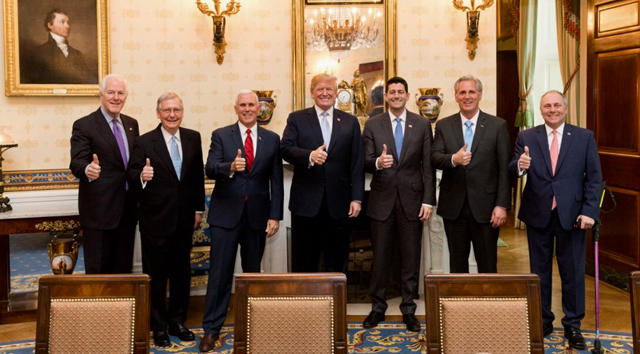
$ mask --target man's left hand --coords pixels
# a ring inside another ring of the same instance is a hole
[[[594,226],[595,222],[595,220],[587,216],[583,215],[579,215],[576,221],[577,225],[580,229],[590,229]]]
[[[356,218],[359,214],[361,210],[361,203],[357,201],[351,201],[350,205],[349,212],[348,216],[351,218]]]
[[[432,207],[426,205],[422,205],[420,211],[419,215],[420,221],[424,222],[424,221],[428,220],[431,216],[433,211]]]
[[[267,238],[268,238],[276,234],[279,228],[279,220],[269,219],[268,221],[266,230],[265,230]]]
[[[492,227],[494,228],[498,228],[504,224],[506,220],[507,214],[506,209],[502,207],[497,206],[493,208],[492,216],[490,222],[492,223]]]
[[[198,229],[199,228],[202,221],[202,214],[200,213],[195,213],[195,216],[194,229]]]

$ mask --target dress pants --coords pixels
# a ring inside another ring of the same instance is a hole
[[[586,250],[586,231],[580,229],[564,230],[561,226],[556,207],[552,212],[549,224],[544,228],[537,228],[527,225],[527,232],[531,272],[537,274],[541,281],[541,295],[543,324],[552,324],[555,318],[551,309],[552,289],[552,273],[554,249],[555,243],[555,253],[562,285],[562,306],[565,316],[562,320],[563,327],[571,327],[580,328],[581,321],[585,315],[585,272]]]
[[[238,226],[229,229],[216,226],[211,227],[211,238],[210,265],[203,323],[204,334],[219,334],[226,318],[231,293],[238,243],[240,246],[240,253],[243,273],[260,272],[260,265],[266,244],[266,224],[258,230],[253,229],[249,226],[246,203]]]
[[[370,289],[370,294],[372,301],[372,310],[377,312],[384,313],[388,307],[385,297],[394,251],[394,245],[398,242],[401,256],[401,283],[402,300],[400,307],[402,314],[415,314],[416,306],[414,300],[418,295],[419,268],[420,262],[422,229],[423,224],[416,215],[412,221],[408,219],[402,207],[399,195],[395,201],[394,207],[386,220],[371,220],[371,225],[373,249],[373,271]]]
[[[292,237],[291,242],[292,272],[319,272],[320,253],[324,255],[325,272],[339,272],[346,273],[347,269],[350,237],[347,217],[335,219],[330,215],[325,196],[323,198],[318,215],[311,217],[305,217],[292,213]]]
[[[131,273],[132,269],[135,238],[135,232],[137,224],[137,205],[133,204],[131,193],[127,192],[123,209],[119,225],[113,229],[97,229],[83,228],[83,248],[85,263],[85,274],[118,274]]]
[[[158,236],[141,233],[143,272],[151,277],[150,291],[151,305],[151,331],[165,330],[170,323],[182,323],[186,320],[190,293],[190,280],[191,276],[190,259],[190,253],[192,242],[193,224],[180,226],[178,230],[171,235],[163,236]],[[168,310],[166,304],[167,280],[169,283],[170,297]]]
[[[472,242],[479,273],[497,273],[497,242],[499,234],[499,228],[493,228],[491,223],[481,223],[477,222],[473,215],[466,197],[463,206],[458,218],[454,219],[443,219],[450,256],[450,273],[469,273],[469,263],[468,261]]]

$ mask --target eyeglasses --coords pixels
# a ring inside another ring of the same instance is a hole
[[[183,113],[183,109],[181,108],[176,108],[174,109],[161,109],[160,111],[165,114],[169,114],[173,113],[175,114],[179,114]]]

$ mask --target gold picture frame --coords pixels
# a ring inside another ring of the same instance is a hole
[[[110,59],[109,24],[107,0],[3,0],[5,64],[5,96],[98,96],[99,81],[110,72]],[[48,31],[55,32],[50,23],[47,31],[47,16],[55,10],[58,15],[61,9],[69,20],[70,28],[67,32],[67,51],[63,57],[63,50],[57,48],[54,36]]]
[[[292,0],[292,25],[293,31],[292,35],[293,95],[293,106],[295,111],[305,108],[309,94],[308,83],[313,74],[304,69],[308,64],[309,57],[305,40],[305,9],[325,5],[350,6],[357,7],[367,5],[380,7],[383,11],[383,19],[384,27],[382,31],[384,39],[382,56],[380,60],[382,67],[383,75],[381,79],[384,83],[388,79],[395,76],[397,71],[397,0],[345,0],[341,1],[331,0]],[[363,65],[375,65],[379,59],[375,58],[368,61],[363,61]],[[351,81],[351,76],[356,67],[348,71],[349,81]],[[340,80],[347,76],[334,74]]]
[[[513,36],[512,27],[514,19],[512,11],[512,0],[498,0],[497,3],[497,40],[504,40],[509,38]]]

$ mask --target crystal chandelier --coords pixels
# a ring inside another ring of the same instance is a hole
[[[318,50],[328,49],[331,58],[339,62],[347,57],[350,50],[362,47],[368,48],[377,45],[379,32],[378,27],[378,19],[382,15],[379,10],[375,15],[372,8],[368,8],[368,17],[361,13],[359,9],[355,8],[338,7],[326,10],[323,8],[313,11],[313,16],[309,21],[309,25],[305,35],[307,47],[312,47]]]

